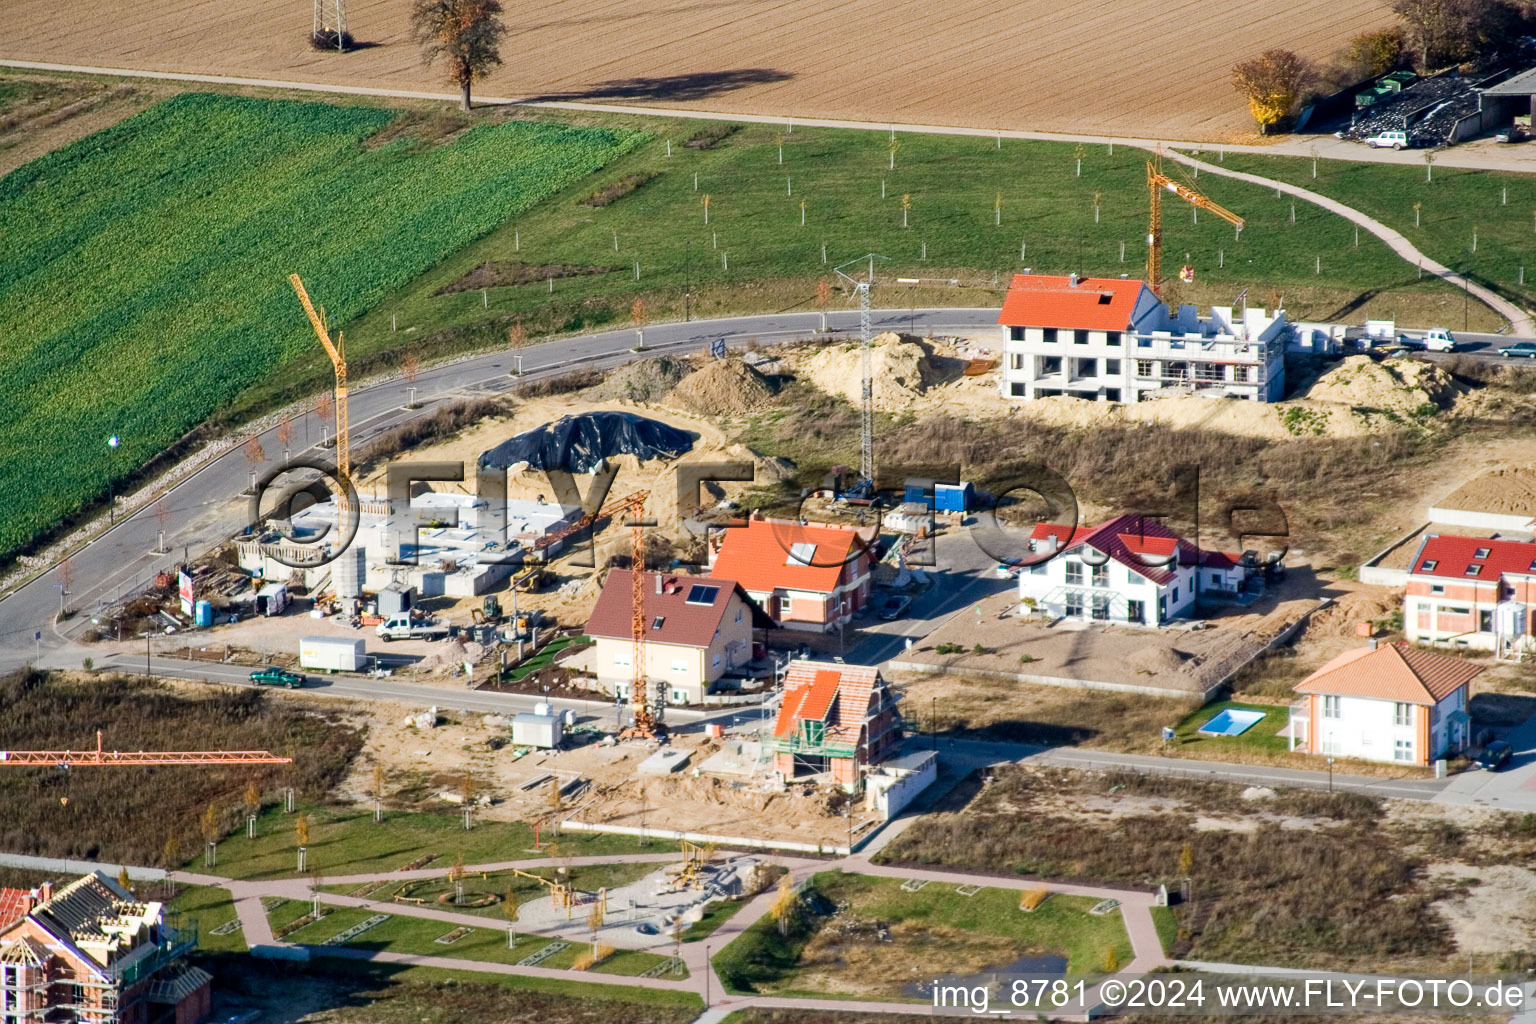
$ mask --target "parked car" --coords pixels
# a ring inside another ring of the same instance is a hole
[[[1513,752],[1511,745],[1504,741],[1493,741],[1485,746],[1473,759],[1474,765],[1479,769],[1491,771],[1498,771],[1507,765],[1512,758]]]
[[[1501,356],[1512,358],[1527,358],[1536,359],[1536,343],[1530,342],[1519,342],[1511,345],[1500,347],[1498,351]]]
[[[1001,579],[1006,579],[1018,577],[1024,566],[1007,562],[999,562],[994,569],[994,577]]]
[[[896,619],[905,613],[911,605],[911,598],[903,595],[892,595],[882,603],[879,613],[880,618],[887,621]]]
[[[1515,125],[1498,133],[1495,137],[1496,143],[1515,143],[1525,141],[1528,137],[1526,132],[1521,126]]]
[[[296,688],[304,685],[306,680],[303,675],[275,667],[266,667],[250,673],[249,678],[252,683],[259,685],[282,686],[289,688]]]
[[[1401,150],[1409,145],[1409,141],[1405,131],[1383,131],[1376,135],[1368,137],[1365,141],[1367,145],[1373,148],[1391,148],[1395,150]]]

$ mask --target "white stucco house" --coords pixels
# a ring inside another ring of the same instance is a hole
[[[1287,733],[1290,749],[1321,755],[1424,766],[1462,750],[1469,741],[1468,691],[1470,682],[1483,668],[1460,658],[1423,650],[1406,643],[1352,649],[1331,660],[1294,687],[1301,699],[1292,705]]]
[[[1021,568],[1018,578],[1021,612],[1033,612],[1053,618],[1155,627],[1195,613],[1198,600],[1234,600],[1256,593],[1263,571],[1244,563],[1239,555],[1198,549],[1155,519],[1126,514],[1091,528],[1072,528],[1050,523],[1036,524],[1030,539],[1031,564]]]
[[[1284,351],[1292,332],[1282,309],[1271,314],[1260,308],[1211,307],[1209,317],[1200,318],[1194,305],[1181,305],[1172,312],[1142,280],[1015,274],[999,316],[1004,356],[999,388],[1007,400],[1063,396],[1099,401],[1134,403],[1167,394],[1197,394],[1265,402],[1277,400],[1284,396]]]

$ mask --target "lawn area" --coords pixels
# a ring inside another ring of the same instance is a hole
[[[1225,166],[1287,181],[1337,199],[1398,230],[1423,253],[1454,269],[1465,269],[1474,277],[1528,307],[1536,303],[1536,175],[1445,167],[1418,166],[1348,161],[1319,160],[1314,180],[1311,159],[1227,155]],[[1410,326],[1442,326],[1462,330],[1459,307],[1455,318],[1434,324],[1414,322]],[[1520,267],[1526,267],[1525,284],[1520,283]]]
[[[323,367],[324,358],[285,276],[297,271],[337,326],[343,325],[453,252],[644,140],[640,133],[526,121],[479,124],[441,146],[403,135],[387,140],[380,135],[399,115],[388,109],[185,93],[0,177],[0,222],[6,225],[7,258],[0,268],[0,301],[8,310],[4,363],[11,396],[0,415],[0,559],[38,531],[106,492],[109,479],[135,468],[287,362]],[[105,443],[115,434],[123,442],[116,452]]]
[[[550,856],[550,838],[546,833],[541,850],[534,851],[532,829],[523,823],[479,822],[465,832],[460,814],[423,812],[387,812],[383,823],[374,823],[370,809],[308,805],[300,808],[309,823],[308,870],[331,875],[393,872],[432,853],[436,859],[416,866],[448,869],[461,853],[467,865]],[[267,809],[257,821],[257,839],[247,839],[242,831],[224,840],[219,847],[215,873],[237,879],[260,879],[295,876],[297,867],[295,826],[298,814],[288,814],[275,807]],[[553,836],[556,857],[642,852],[659,853],[678,848],[674,844],[653,840],[648,847],[637,838],[593,833],[572,833]],[[187,865],[187,870],[203,871],[201,854]],[[577,868],[579,882],[582,871],[593,872],[593,868]]]
[[[1120,914],[1090,915],[1094,899],[1054,894],[1032,914],[1020,911],[1018,890],[985,888],[967,898],[952,885],[932,882],[915,892],[902,891],[900,880],[823,871],[814,877],[807,893],[848,908],[823,918],[810,913],[805,900],[786,936],[769,917],[755,923],[716,955],[714,962],[725,984],[734,991],[810,995],[854,994],[886,999],[918,997],[904,986],[935,974],[1002,970],[1027,956],[1060,956],[1071,972],[1101,971],[1111,949],[1118,964],[1129,964],[1133,953]]]
[[[551,944],[550,937],[518,934],[515,946],[508,948],[506,924],[476,929],[447,944],[435,941],[457,930],[452,923],[396,914],[343,944],[348,947],[509,964],[514,964]],[[333,907],[325,917],[286,935],[285,941],[316,946],[377,914],[371,909]],[[592,969],[590,973],[636,976],[668,959],[668,955],[639,951],[620,951]],[[577,940],[539,964],[552,969],[568,969],[590,949],[590,943]],[[301,912],[307,912],[308,904],[301,904]],[[277,913],[268,916],[276,921]],[[685,969],[680,978],[688,977]]]
[[[738,913],[749,900],[719,900],[708,904],[700,920],[689,926],[681,936],[683,942],[694,942],[707,938]]]
[[[590,643],[590,637],[583,636],[562,637],[550,642],[525,662],[508,670],[503,677],[504,682],[516,682],[552,664],[556,655],[570,646]]]
[[[876,305],[999,303],[1010,273],[1024,269],[1114,275],[1143,272],[1147,223],[1146,152],[1124,147],[1082,146],[1081,176],[1072,144],[932,135],[899,135],[893,170],[888,136],[880,132],[742,125],[706,149],[683,144],[707,125],[661,120],[621,122],[649,127],[656,138],[596,174],[476,242],[390,296],[350,327],[349,336],[370,347],[389,343],[392,315],[426,333],[408,343],[428,356],[464,343],[497,344],[513,318],[522,319],[531,335],[629,324],[632,297],[644,295],[650,318],[682,318],[686,283],[695,317],[794,306],[812,310],[817,278],[831,278],[832,266],[872,251],[886,256],[882,276],[960,277],[966,288],[877,292]],[[1303,203],[1291,222],[1290,201],[1256,186],[1207,175],[1197,186],[1247,220],[1240,239],[1227,223],[1175,203],[1165,213],[1166,261],[1171,278],[1187,251],[1200,276],[1183,291],[1188,300],[1227,302],[1246,285],[1262,298],[1274,286],[1294,314],[1324,315],[1366,294],[1406,304],[1454,294],[1436,281],[1419,287],[1408,266],[1368,234],[1356,248],[1351,224]],[[442,292],[482,264],[502,265],[502,286]],[[634,188],[597,207],[582,201],[620,183]]]
[[[412,880],[382,880],[386,883],[377,889],[351,884],[322,885],[320,891],[346,895],[357,895],[381,902],[393,900],[398,896],[434,906],[437,895],[454,890],[445,874],[439,878]],[[611,890],[636,881],[660,869],[662,865],[651,863],[574,865],[569,868],[571,883],[581,890],[594,891],[604,888]],[[508,872],[469,872],[464,879],[465,894],[488,893],[503,898],[510,888],[520,905],[547,896],[549,889],[537,881]],[[456,912],[504,920],[503,899],[483,907],[442,907]],[[552,866],[532,872],[553,879],[556,874]]]
[[[237,919],[237,915],[231,895],[226,888],[209,886],[187,886],[180,890],[171,908],[172,912],[196,920],[198,929],[198,947],[201,951],[219,953],[243,953],[247,951],[247,944],[242,931],[238,929],[223,935],[211,934],[215,929]]]
[[[1219,758],[1223,755],[1249,753],[1270,755],[1287,753],[1287,740],[1276,735],[1288,723],[1288,710],[1286,706],[1260,705],[1227,700],[1210,703],[1192,712],[1175,727],[1175,738],[1169,743],[1170,750],[1181,756],[1203,756]],[[1261,713],[1265,716],[1238,736],[1213,736],[1201,734],[1199,730],[1219,714],[1229,710]]]

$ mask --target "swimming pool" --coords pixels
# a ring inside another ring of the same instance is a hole
[[[1265,717],[1265,713],[1261,711],[1233,709],[1225,709],[1213,717],[1198,730],[1199,734],[1211,736],[1237,736],[1243,733]]]

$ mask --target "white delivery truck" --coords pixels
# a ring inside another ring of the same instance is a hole
[[[366,661],[365,644],[362,639],[350,639],[341,637],[311,636],[301,638],[299,655],[301,668],[329,672],[356,672],[362,669]]]
[[[448,626],[413,619],[407,612],[389,616],[376,627],[376,635],[386,642],[399,639],[416,639],[433,640],[445,637],[449,634]]]

